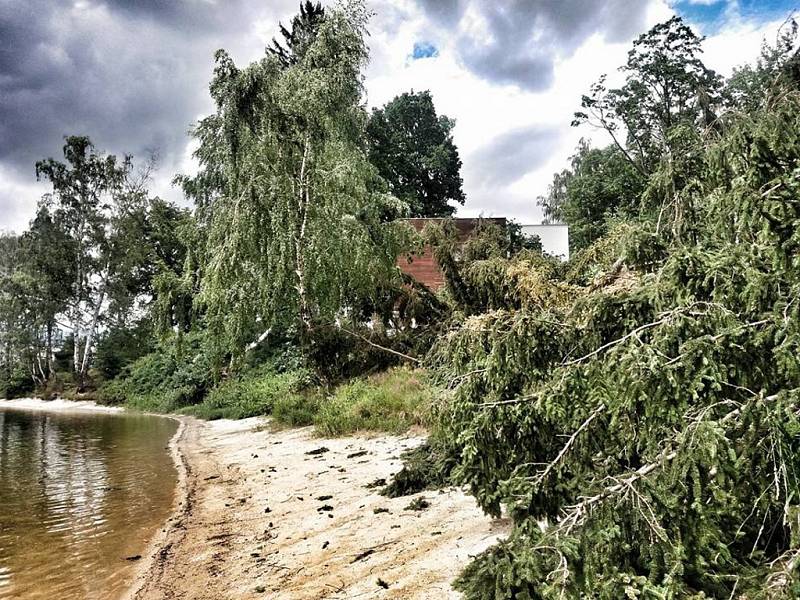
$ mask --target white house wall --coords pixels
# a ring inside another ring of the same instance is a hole
[[[537,235],[541,240],[544,252],[547,254],[557,257],[564,261],[569,260],[569,239],[568,226],[559,224],[550,224],[546,225],[538,224],[531,224],[529,225],[522,225],[522,232],[527,235]]]

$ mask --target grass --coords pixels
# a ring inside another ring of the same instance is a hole
[[[358,379],[340,386],[321,403],[314,421],[318,434],[329,436],[340,436],[363,431],[376,431],[399,433],[417,425],[427,426],[429,410],[434,392],[423,371],[400,367],[363,379]]]
[[[311,372],[300,367],[285,371],[270,360],[215,385],[210,376],[211,368],[199,350],[194,347],[191,351],[178,356],[155,352],[136,360],[120,377],[104,383],[98,391],[99,400],[107,404],[123,404],[132,409],[150,412],[186,414],[209,420],[225,418],[238,419],[271,414],[274,424],[290,427],[315,424],[318,435],[338,436],[367,431],[400,433],[414,426],[427,426],[434,390],[424,371],[399,366],[379,374],[351,380],[327,392],[318,386]]]
[[[351,433],[372,431],[400,433],[414,426],[426,426],[433,390],[423,372],[404,368],[396,368],[380,374],[342,384],[325,396],[320,389],[312,386],[310,373],[301,369],[278,374],[266,368],[222,383],[211,391],[200,403],[180,409],[179,413],[192,415],[209,420],[223,418],[237,419],[270,414],[275,424],[292,427],[315,424],[318,436],[343,436]]]
[[[310,412],[313,406],[314,391],[307,389],[310,379],[309,373],[301,369],[276,374],[271,368],[260,368],[236,378],[225,381],[211,390],[200,403],[183,408],[178,412],[210,420],[223,418],[230,419],[239,419],[268,414],[279,415],[281,420],[293,425],[309,424],[314,417]]]
[[[288,395],[282,398],[278,399],[273,408],[272,415],[273,421],[281,425],[292,427],[296,427],[305,426],[313,424],[321,401],[321,397],[319,393],[315,391],[304,391],[303,393]]]

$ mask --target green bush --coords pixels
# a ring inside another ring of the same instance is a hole
[[[207,419],[231,418],[238,419],[268,414],[274,411],[279,403],[286,403],[312,381],[307,371],[299,369],[283,373],[276,373],[271,365],[266,365],[237,377],[227,380],[211,390],[201,403],[181,411],[186,414],[190,414]]]
[[[361,338],[338,327],[322,324],[315,327],[310,334],[306,348],[308,364],[313,366],[320,378],[329,384],[339,383],[375,370],[385,369],[398,362],[397,356],[368,344]],[[369,337],[370,332],[366,330],[358,333]],[[381,339],[381,343],[389,345],[388,341]],[[355,331],[359,328],[352,326]]]
[[[273,407],[272,415],[274,420],[278,423],[292,427],[306,426],[314,423],[320,404],[320,397],[316,392],[307,392],[287,394],[277,398]]]
[[[21,365],[2,365],[2,371],[0,374],[0,398],[15,398],[25,396],[33,392],[34,388],[34,384],[32,378]]]
[[[180,345],[168,342],[125,367],[117,378],[102,384],[98,391],[98,400],[107,404],[126,404],[130,407],[140,410],[163,412],[172,412],[199,402],[213,385],[215,370],[202,333],[187,335]]]
[[[429,405],[432,398],[432,389],[423,373],[406,368],[396,368],[381,374],[344,384],[337,388],[333,395],[322,402],[315,420],[318,432],[322,435],[343,435],[358,431],[384,431],[398,433],[406,430],[415,425],[425,425]]]
[[[124,368],[154,350],[153,334],[146,319],[130,328],[112,328],[99,339],[95,353],[94,367],[104,380],[109,380],[118,376]]]

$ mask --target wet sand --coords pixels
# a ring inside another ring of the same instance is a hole
[[[20,398],[11,400],[0,399],[0,408],[68,413],[81,413],[85,412],[100,413],[121,413],[125,411],[125,408],[100,405],[92,401],[73,401],[60,399],[48,400],[44,400],[37,398]]]
[[[174,514],[152,544],[149,557],[142,561],[138,580],[126,598],[135,600],[280,598],[285,599],[318,599],[371,598],[426,599],[459,598],[449,585],[470,558],[508,532],[508,522],[490,520],[476,508],[474,500],[456,488],[389,500],[366,486],[378,479],[387,479],[401,467],[400,452],[421,443],[422,437],[355,437],[336,439],[315,438],[311,428],[272,432],[260,419],[206,422],[186,418],[172,448],[180,476]],[[411,501],[421,496],[431,504],[423,511],[407,510]]]

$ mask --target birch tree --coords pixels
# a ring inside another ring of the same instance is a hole
[[[362,2],[354,1],[326,11],[312,36],[294,50],[292,61],[283,61],[272,53],[244,68],[237,67],[227,53],[219,50],[210,90],[218,110],[199,123],[194,133],[200,144],[196,155],[202,167],[197,177],[180,179],[187,194],[199,201],[199,217],[207,231],[206,258],[201,298],[208,308],[209,321],[222,335],[229,350],[235,354],[275,326],[288,327],[306,335],[317,322],[329,322],[360,294],[369,294],[376,282],[393,276],[397,251],[393,226],[384,221],[404,206],[386,193],[386,186],[369,163],[364,152],[365,109],[362,105],[362,68],[368,59],[364,39],[367,13]]]
[[[136,248],[141,240],[135,232],[148,199],[142,183],[132,176],[132,159],[128,155],[119,161],[115,156],[98,154],[88,137],[69,136],[63,150],[65,162],[49,159],[36,162],[37,177],[52,182],[53,191],[44,197],[40,209],[40,218],[46,215],[61,231],[60,235],[67,240],[60,248],[70,247],[72,254],[70,269],[73,275],[66,308],[68,325],[72,330],[74,342],[73,365],[79,384],[84,384],[90,366],[93,346],[103,315],[108,309],[112,292],[120,287],[131,270]]]

